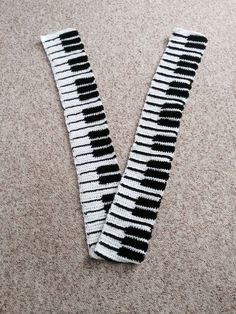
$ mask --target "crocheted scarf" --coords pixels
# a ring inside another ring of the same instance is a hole
[[[89,255],[94,258],[119,262],[138,264],[144,260],[165,188],[169,177],[183,110],[207,42],[206,37],[199,33],[175,27],[152,80],[143,108],[125,171],[121,174],[114,150],[104,110],[93,72],[78,31],[74,29],[67,29],[41,37],[44,48],[50,62],[60,96],[79,183],[81,205],[83,214]]]

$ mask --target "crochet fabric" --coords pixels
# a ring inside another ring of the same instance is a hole
[[[160,62],[152,80],[144,105],[125,171],[121,175],[112,143],[109,133],[106,117],[93,72],[91,68],[78,31],[74,29],[67,29],[41,37],[44,48],[50,62],[60,96],[79,182],[81,203],[85,226],[88,249],[91,257],[100,259],[138,264],[144,260],[155,221],[169,176],[182,114],[187,99],[207,42],[206,37],[199,33],[179,28],[175,28],[170,38]]]

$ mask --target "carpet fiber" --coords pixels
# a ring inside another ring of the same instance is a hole
[[[0,313],[215,313],[232,313],[236,312],[235,247],[233,241],[235,237],[235,128],[235,51],[236,1],[175,0],[171,1],[149,0],[112,1],[48,0],[0,0],[1,19],[0,44],[1,98],[0,203]],[[120,166],[124,169],[147,91],[156,68],[172,30],[177,26],[201,32],[207,36],[209,41],[184,113],[170,180],[167,187],[146,259],[140,266],[108,263],[88,259],[77,181],[61,106],[51,71],[41,44],[39,36],[73,26],[79,30],[96,77]]]

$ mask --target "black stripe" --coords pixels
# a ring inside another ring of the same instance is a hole
[[[151,156],[154,157],[160,157],[167,158],[172,160],[172,157],[164,155],[156,155],[156,152],[155,154],[149,153],[144,152],[136,150],[134,150],[131,152],[138,154],[139,154],[151,157]]]
[[[79,131],[84,130],[88,128],[90,128],[100,126],[108,123],[105,121],[104,122],[94,125],[90,125],[85,127],[74,129],[73,129],[69,131],[70,133]]]
[[[98,219],[91,221],[86,222],[86,225],[89,224],[101,221],[103,221],[107,218],[101,218],[103,219]]]
[[[59,35],[59,38],[62,40],[67,38],[74,37],[79,35],[78,31],[74,30],[75,31],[70,31]]]
[[[83,94],[79,95],[79,99],[82,101],[90,99],[96,97],[100,96],[99,95],[98,91],[95,91],[87,94]]]
[[[125,228],[125,234],[126,234],[140,238],[142,238],[148,240],[152,237],[151,236],[152,231],[148,231],[135,227],[130,226],[130,227]]]
[[[114,182],[119,182],[121,179],[121,174],[112,174],[114,175],[101,176],[99,179],[100,184],[106,184]]]
[[[152,149],[156,151],[160,151],[164,152],[173,153],[175,150],[175,146],[163,145],[156,143],[155,142],[152,146]]]
[[[97,169],[97,173],[99,174],[113,172],[119,171],[119,168],[118,164],[109,164],[107,165],[98,167]]]
[[[65,77],[59,78],[55,80],[57,81],[64,80],[69,78],[76,77],[77,77],[81,75],[87,74],[92,72],[92,70],[89,70],[89,71],[81,73],[76,73],[76,74]]]
[[[162,191],[164,190],[166,186],[166,182],[157,181],[149,179],[146,179],[146,178],[141,181],[141,185],[148,187],[152,189],[158,190],[162,190]]]
[[[151,227],[152,227],[152,224],[145,222],[136,221],[136,220],[121,216],[115,213],[111,212],[108,214],[110,215],[117,218],[121,220],[130,222],[134,224],[138,224],[136,225],[140,224],[144,226]]]
[[[93,160],[88,162],[84,162],[79,164],[78,163],[74,164],[77,166],[76,167],[85,165],[89,164],[93,164],[99,162],[111,160],[115,158],[115,156],[111,156],[113,157],[106,158],[101,160],[102,159],[97,160]]]
[[[100,257],[105,260],[114,262],[115,261],[102,254],[96,251],[94,253]]]
[[[149,96],[160,99],[167,100],[171,100],[179,102],[183,104],[185,104],[185,102],[179,99],[171,98],[167,97],[169,98],[165,97],[156,95],[150,94],[147,95]],[[179,69],[183,70],[180,68],[179,68]],[[191,70],[190,72],[192,72]]]
[[[118,248],[116,248],[103,242],[104,241],[99,241],[99,244],[109,249],[114,251],[118,251]]]
[[[181,51],[195,54],[198,54],[202,56],[203,54],[201,52],[188,50],[186,49],[179,48],[171,46],[168,45],[167,47],[168,49]]]
[[[170,170],[171,168],[171,164],[170,162],[162,161],[154,160],[150,160],[149,162],[148,160],[147,167],[149,167],[159,169],[163,169]]]
[[[53,61],[59,59],[63,59],[61,58],[65,59],[63,58],[68,58],[68,57],[73,55],[77,55],[85,51],[83,49],[82,51],[73,53],[70,54],[65,56],[65,55],[54,58],[50,61]]]
[[[121,241],[122,239],[122,238],[115,236],[115,235],[105,231],[102,233],[107,236],[116,240]]]
[[[191,82],[192,84],[193,80],[194,79],[180,77],[171,75],[169,74],[164,73],[160,72],[156,72],[158,75],[170,78],[179,79],[183,79]]]
[[[121,244],[126,245],[137,249],[142,250],[146,252],[148,248],[148,243],[143,241],[138,240],[134,238],[131,238],[127,236],[122,240]]]
[[[106,226],[107,225],[116,229],[124,230],[125,228],[116,224],[108,222],[106,222]]]
[[[187,36],[177,33],[174,32],[173,35],[178,37],[187,38]]]
[[[150,219],[155,220],[157,216],[157,212],[155,212],[150,210],[138,208],[135,208],[132,213],[132,215],[145,219]]]
[[[148,101],[146,101],[146,104],[153,106],[160,107],[163,105],[161,104]]]
[[[169,176],[169,173],[165,172],[152,169],[148,168],[150,169],[147,169],[144,175],[148,177],[152,177],[157,179],[168,180]]]
[[[130,200],[135,201],[136,199],[124,194],[120,192],[117,192],[117,195],[121,196],[123,198]]]
[[[145,256],[144,254],[137,252],[134,251],[125,247],[121,247],[118,252],[117,254],[122,257],[126,258],[130,260],[133,260],[138,262],[142,262],[144,260]]]

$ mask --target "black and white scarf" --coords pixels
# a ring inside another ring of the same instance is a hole
[[[80,197],[84,219],[89,256],[95,258],[120,262],[137,264],[143,261],[145,257],[153,228],[169,176],[182,114],[185,104],[190,92],[196,71],[201,60],[207,41],[206,37],[199,33],[179,28],[175,28],[171,36],[152,80],[143,108],[125,171],[121,174],[112,143],[106,117],[93,72],[78,31],[74,29],[67,29],[41,37],[45,51],[49,59],[60,96],[79,182]]]

